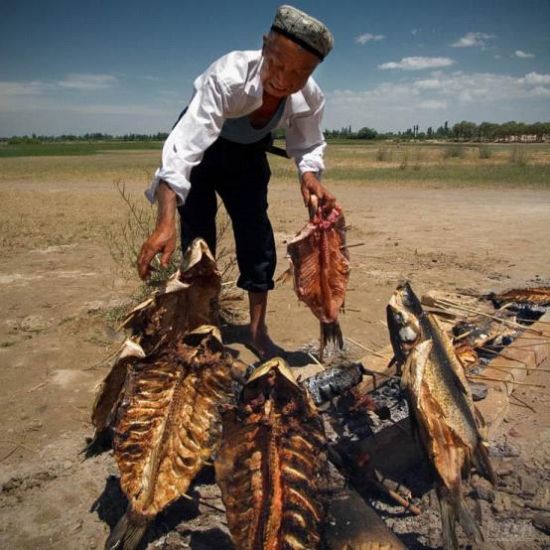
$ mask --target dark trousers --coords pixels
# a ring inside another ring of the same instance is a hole
[[[200,164],[193,168],[191,175],[191,189],[184,205],[179,207],[181,226],[182,249],[185,251],[194,238],[201,237],[206,241],[214,255],[216,250],[216,229],[215,220],[217,208],[216,192],[220,197],[231,219],[235,241],[237,261],[240,272],[237,284],[242,289],[253,292],[263,292],[274,288],[273,278],[276,262],[276,253],[272,228],[267,213],[268,208],[267,189],[271,173],[266,156],[264,141],[248,145],[237,144],[218,137],[216,142],[207,149]]]

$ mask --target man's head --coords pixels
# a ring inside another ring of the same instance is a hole
[[[332,49],[333,43],[332,35],[326,26],[318,20],[291,6],[283,5],[277,11],[271,30],[264,38],[263,52],[264,58],[261,75],[264,90],[270,95],[277,97],[286,97],[302,88],[316,67]]]

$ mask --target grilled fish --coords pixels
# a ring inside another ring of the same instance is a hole
[[[141,346],[130,339],[126,339],[118,356],[109,373],[100,384],[92,410],[92,423],[95,429],[94,437],[85,450],[87,457],[102,451],[110,446],[110,440],[119,405],[122,400],[124,385],[128,371],[132,365],[146,356]]]
[[[214,258],[204,240],[197,238],[191,244],[183,256],[181,269],[171,276],[163,287],[150,298],[139,305],[131,312],[122,324],[122,328],[128,329],[133,340],[141,346],[147,355],[158,348],[180,342],[182,337],[188,332],[204,324],[218,325],[218,299],[221,287],[221,277]]]
[[[399,286],[392,296],[387,309],[388,324],[392,344],[397,361],[403,365],[402,383],[406,392],[413,422],[416,426],[422,445],[435,474],[436,488],[440,504],[444,547],[458,549],[458,543],[454,526],[458,520],[469,537],[479,542],[483,540],[483,536],[477,524],[465,505],[462,494],[462,480],[469,475],[472,465],[492,483],[496,483],[495,475],[491,466],[482,434],[483,421],[473,404],[469,388],[461,365],[454,354],[451,342],[438,325],[435,317],[425,312],[409,284]]]
[[[546,307],[550,306],[550,287],[531,287],[533,288],[519,289],[514,289],[498,294],[490,294],[489,297],[497,307],[502,307],[502,305],[512,303],[537,305]]]
[[[322,362],[324,348],[327,343],[332,342],[343,348],[343,336],[338,320],[338,314],[344,303],[350,268],[348,252],[346,246],[344,216],[340,210],[334,209],[326,218],[320,209],[314,209],[315,212],[310,221],[287,246],[293,278],[295,291],[299,299],[305,303],[319,320],[321,325],[320,357]]]
[[[265,363],[254,372],[243,389],[238,407],[226,410],[223,414],[223,438],[221,448],[215,463],[216,476],[226,508],[229,528],[236,548],[244,550],[315,549],[320,541],[319,529],[324,515],[324,506],[319,493],[319,484],[327,464],[325,437],[322,422],[307,392],[298,386],[284,361],[277,358]]]
[[[221,426],[220,408],[230,402],[232,395],[231,360],[224,348],[217,327],[203,326],[186,335],[181,344],[145,358],[134,365],[126,379],[123,402],[119,408],[113,447],[121,478],[121,486],[129,501],[128,509],[105,544],[107,549],[121,548],[131,550],[137,546],[150,521],[169,504],[186,493],[195,476],[211,456],[219,443]]]
[[[95,428],[95,435],[86,450],[88,456],[99,450],[108,441],[118,409],[123,397],[124,382],[134,363],[147,355],[156,354],[175,346],[182,341],[184,335],[202,325],[217,325],[217,304],[221,286],[220,277],[214,259],[203,239],[195,239],[184,255],[181,269],[168,280],[164,287],[134,309],[122,324],[130,333],[110,371],[100,385],[92,411],[92,422]]]

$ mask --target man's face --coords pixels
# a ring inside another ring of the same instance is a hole
[[[320,61],[315,55],[305,50],[287,37],[272,32],[265,37],[263,50],[264,60],[261,71],[261,80],[265,92],[274,97],[284,98],[303,88],[312,73]]]

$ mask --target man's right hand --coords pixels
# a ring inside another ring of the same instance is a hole
[[[176,221],[175,215],[176,207],[176,195],[165,182],[161,182],[157,189],[156,196],[158,203],[158,212],[156,228],[147,240],[143,244],[138,257],[137,264],[139,276],[144,280],[148,278],[152,269],[151,262],[158,252],[162,254],[160,262],[162,267],[168,267],[170,259],[176,247],[177,240]]]
[[[148,278],[152,269],[151,262],[158,252],[162,254],[160,262],[163,267],[168,267],[170,259],[175,249],[177,241],[177,236],[175,224],[171,226],[163,227],[157,227],[148,239],[143,244],[138,257],[137,264],[139,276],[144,280]]]

